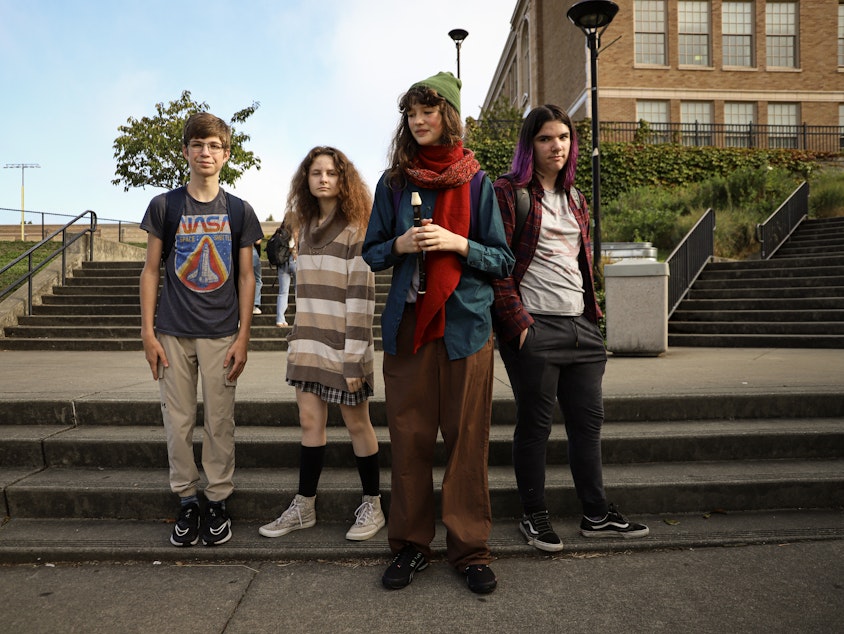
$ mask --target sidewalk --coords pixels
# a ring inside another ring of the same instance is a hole
[[[840,394],[844,387],[844,351],[834,349],[703,348],[671,348],[661,357],[618,357],[610,354],[603,385],[605,399],[621,397],[724,395],[755,395],[769,393],[813,393]],[[68,400],[107,399],[158,400],[158,391],[142,352],[98,352],[0,351],[0,400]],[[295,400],[294,390],[284,383],[286,356],[284,352],[251,352],[245,371],[238,381],[237,401]],[[508,378],[496,351],[494,399],[512,399]],[[381,367],[382,353],[375,354],[375,399],[384,400],[384,390]]]

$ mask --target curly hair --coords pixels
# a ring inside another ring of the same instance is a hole
[[[332,159],[339,178],[338,210],[349,225],[361,230],[366,229],[371,211],[372,197],[369,189],[354,165],[342,151],[328,146],[318,146],[310,150],[296,171],[292,179],[287,199],[286,210],[296,214],[299,226],[308,226],[313,218],[319,216],[319,204],[317,198],[311,194],[308,179],[308,172],[318,156],[327,156]]]
[[[420,147],[413,136],[408,123],[408,111],[410,107],[417,104],[436,107],[440,110],[443,122],[443,133],[439,143],[448,146],[453,146],[462,141],[463,127],[459,112],[433,89],[421,85],[413,87],[401,96],[398,105],[401,117],[392,141],[390,151],[390,166],[387,171],[387,181],[393,188],[402,188],[405,184],[405,170],[414,164]]]
[[[578,147],[576,131],[570,118],[560,107],[552,104],[547,104],[533,109],[523,121],[509,175],[517,187],[524,187],[532,180],[534,169],[534,140],[545,123],[552,121],[558,121],[564,124],[569,129],[571,136],[571,143],[568,158],[564,167],[557,176],[556,187],[568,191],[573,187],[578,156]]]

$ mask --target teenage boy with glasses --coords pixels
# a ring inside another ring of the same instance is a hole
[[[189,116],[183,131],[183,154],[189,165],[191,175],[186,186],[152,198],[140,227],[149,232],[145,264],[140,277],[141,333],[146,359],[160,390],[162,415],[167,438],[170,487],[180,498],[180,510],[169,541],[175,546],[196,545],[200,538],[207,547],[231,540],[231,522],[225,502],[233,491],[234,453],[234,404],[236,383],[246,364],[255,289],[252,261],[253,244],[264,234],[252,206],[221,190],[218,177],[230,154],[231,129],[223,120],[206,112]],[[207,503],[201,521],[198,488],[200,477],[194,458],[192,441],[197,403],[197,378],[201,374],[204,407],[202,465],[207,482],[203,493]],[[165,278],[159,295],[159,271],[163,260]]]

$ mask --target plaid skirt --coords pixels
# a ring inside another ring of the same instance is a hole
[[[365,382],[360,390],[353,393],[347,391],[325,386],[316,382],[307,382],[287,379],[286,382],[290,385],[305,392],[315,393],[322,400],[328,403],[333,403],[351,406],[356,406],[366,401],[374,395],[374,391],[370,385]]]

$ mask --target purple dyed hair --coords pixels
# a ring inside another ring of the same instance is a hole
[[[534,139],[541,129],[543,125],[549,121],[559,121],[569,128],[571,135],[571,144],[568,158],[563,170],[558,174],[556,186],[568,192],[574,185],[575,176],[578,154],[578,146],[576,133],[573,125],[568,115],[556,105],[547,104],[533,109],[524,120],[521,128],[509,175],[517,187],[524,187],[533,179],[534,165]]]

